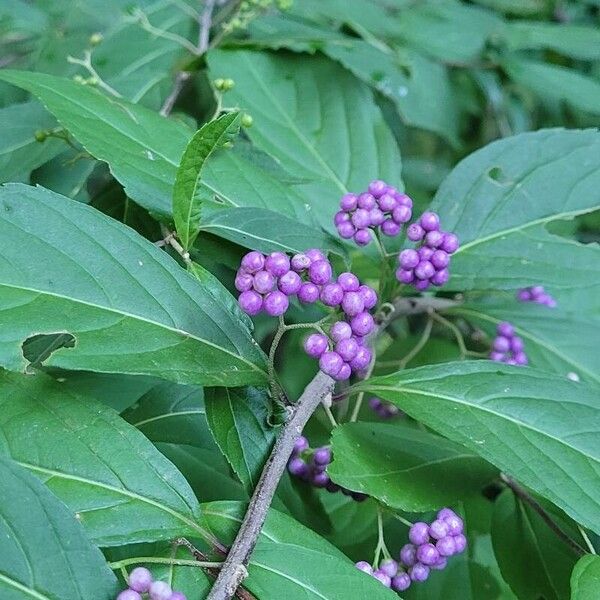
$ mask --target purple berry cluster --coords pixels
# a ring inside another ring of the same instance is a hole
[[[418,249],[405,249],[398,256],[399,267],[396,272],[396,277],[399,282],[405,284],[411,284],[419,291],[424,291],[432,285],[441,286],[448,282],[450,257],[459,248],[459,240],[455,234],[441,231],[439,216],[433,212],[426,212],[421,215],[419,221],[412,224],[407,228],[407,237],[412,241],[422,243]]]
[[[373,569],[371,565],[365,561],[356,562],[356,567],[378,579],[382,584],[399,592],[403,591],[409,588],[412,582],[423,582],[428,578],[431,570],[443,570],[446,566],[448,557],[463,552],[468,542],[463,532],[463,520],[449,508],[444,508],[437,513],[437,518],[430,524],[420,522],[413,524],[409,531],[409,543],[403,546],[400,552],[399,561],[388,559],[380,563],[377,569]]]
[[[181,592],[173,591],[168,583],[161,581],[154,581],[151,572],[147,569],[143,567],[137,567],[130,572],[128,579],[128,589],[121,591],[115,600],[142,600],[142,594],[147,594],[148,600],[186,600],[186,596]]]
[[[380,418],[384,419],[388,419],[404,414],[396,406],[390,403],[383,401],[376,397],[371,397],[369,400],[369,406]]]
[[[331,450],[327,447],[322,447],[311,449],[308,441],[306,437],[300,436],[296,441],[287,467],[290,474],[303,480],[319,488],[325,488],[328,492],[333,493],[340,491],[345,495],[349,496],[356,501],[360,502],[366,499],[367,495],[349,490],[338,485],[331,481],[326,470],[332,459]]]
[[[528,364],[528,358],[524,350],[524,343],[521,337],[515,335],[514,326],[507,322],[502,322],[497,325],[497,334],[492,343],[492,349],[488,357],[494,361],[501,362],[512,365],[518,365],[522,366]]]
[[[551,295],[545,291],[543,286],[531,286],[519,290],[516,295],[518,300],[524,302],[532,302],[554,308],[557,306],[556,300]]]
[[[359,194],[347,193],[340,200],[340,210],[335,214],[334,223],[340,236],[345,239],[353,239],[358,246],[367,246],[372,240],[371,230],[379,229],[384,235],[393,237],[399,234],[403,225],[412,219],[412,209],[413,203],[409,196],[380,180],[375,180],[370,183],[367,191]]]

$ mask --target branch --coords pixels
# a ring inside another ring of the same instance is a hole
[[[579,556],[586,555],[586,550],[573,539],[556,523],[548,512],[522,487],[513,479],[502,472],[500,477],[519,499],[528,504],[542,519],[551,530]]]
[[[283,474],[296,441],[310,417],[325,397],[333,391],[334,380],[320,370],[308,385],[295,405],[289,418],[282,428],[252,496],[248,508],[236,537],[207,600],[230,600],[240,584],[248,575],[246,567],[259,536],[280,479]]]

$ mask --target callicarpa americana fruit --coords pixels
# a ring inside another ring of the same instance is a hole
[[[151,572],[146,567],[137,567],[132,570],[127,579],[128,588],[119,593],[116,600],[186,600],[186,596],[181,592],[172,590],[171,586],[166,582],[159,580],[154,580]]]
[[[525,352],[524,343],[521,337],[517,336],[513,325],[507,322],[502,322],[497,325],[497,334],[492,343],[492,348],[488,357],[493,361],[502,362],[511,365],[516,365],[523,366],[528,364],[528,358]]]
[[[550,294],[546,292],[543,286],[536,285],[528,287],[518,290],[516,296],[519,301],[524,302],[531,302],[543,305],[554,309],[557,305],[556,301]]]

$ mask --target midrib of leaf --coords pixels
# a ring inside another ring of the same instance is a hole
[[[249,59],[246,53],[242,53],[243,59],[247,66],[249,71],[257,82],[258,85],[275,106],[286,122],[288,126],[306,148],[315,158],[330,178],[343,193],[347,193],[348,190],[344,183],[340,180],[323,158],[305,137],[276,98],[258,75],[252,63]]]
[[[225,388],[225,392],[227,396],[228,405],[233,421],[234,425],[233,430],[241,452],[248,479],[252,485],[254,484],[251,469],[244,451],[235,412],[232,403],[231,393],[229,388]],[[231,464],[232,467],[235,471],[234,464]],[[227,458],[229,462],[229,457],[227,452]]]
[[[312,587],[300,581],[288,574],[280,571],[269,566],[255,561],[250,564],[253,566],[261,568],[267,571],[275,574],[287,580],[292,582],[302,589],[307,590],[313,593],[320,598],[324,600],[332,600],[332,598],[327,596],[322,595],[319,591]],[[308,551],[308,548],[303,550]]]
[[[597,374],[576,362],[571,358],[565,355],[557,348],[536,337],[528,331],[516,325],[515,329],[521,336],[526,338],[555,355],[581,372],[584,373],[596,381],[600,382],[600,374]],[[448,312],[465,316],[470,315],[482,319],[491,323],[497,324],[503,321],[486,313],[460,307],[457,307]]]
[[[38,600],[54,600],[48,596],[43,595],[34,590],[23,585],[9,577],[0,572],[0,583],[2,581],[20,591],[25,593],[29,596]]]
[[[277,245],[281,249],[287,252],[290,247],[271,239],[261,237],[261,236],[244,231],[240,229],[229,226],[225,226],[219,223],[213,223],[209,222],[204,225],[201,229],[214,229],[212,230],[220,229],[242,234],[245,237],[266,242],[273,246]]]
[[[75,475],[64,473],[60,471],[39,466],[20,461],[13,461],[17,464],[32,471],[41,473],[64,480],[75,481],[87,485],[107,490],[122,496],[130,498],[152,506],[174,517],[190,527],[194,530],[206,541],[211,541],[215,538],[196,523],[177,511],[156,501],[138,494],[129,490],[120,488],[114,486]]]
[[[158,421],[164,419],[172,418],[182,416],[193,415],[197,414],[204,415],[206,411],[200,410],[190,410],[186,411],[182,411],[169,413],[166,413],[136,422],[131,425],[138,427],[149,423]]]
[[[91,307],[95,309],[112,313],[141,322],[147,323],[184,336],[190,338],[219,350],[234,357],[248,365],[254,370],[263,373],[263,371],[240,355],[215,344],[192,333],[163,324],[138,315],[134,315],[121,309],[116,309],[99,305],[94,303],[74,298],[70,298],[61,294],[53,293],[46,290],[39,290],[29,287],[12,285],[4,283],[0,283],[0,288],[2,287],[32,292],[44,297],[44,295]]]

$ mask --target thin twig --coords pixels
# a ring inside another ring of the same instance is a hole
[[[548,512],[522,487],[513,479],[507,475],[501,472],[500,476],[502,480],[514,493],[521,500],[529,505],[539,515],[549,528],[579,556],[586,555],[586,550],[580,544],[573,539],[556,523]]]
[[[293,409],[290,417],[281,429],[274,447],[266,463],[251,499],[248,508],[236,537],[207,600],[230,600],[240,584],[247,576],[246,567],[259,536],[275,492],[296,440],[300,435],[307,421],[325,397],[330,394],[334,386],[334,380],[320,370],[306,388]]]
[[[72,64],[76,64],[85,68],[95,81],[96,84],[110,94],[118,98],[122,98],[121,94],[111,86],[105,82],[93,66],[91,58],[91,50],[88,49],[84,51],[84,58],[80,59],[72,56],[67,56],[67,61]]]
[[[591,554],[596,555],[597,553],[595,548],[586,532],[584,528],[579,525],[578,526],[579,531],[587,546],[588,547]]]
[[[187,266],[191,265],[192,263],[189,252],[186,251],[177,240],[174,232],[170,232],[165,226],[161,226],[161,231],[164,237],[162,241],[162,245],[170,245],[181,257],[186,265]]]
[[[169,116],[174,106],[186,83],[191,77],[190,73],[186,71],[179,71],[176,75],[173,87],[171,91],[165,100],[159,112],[160,115],[165,117]]]

